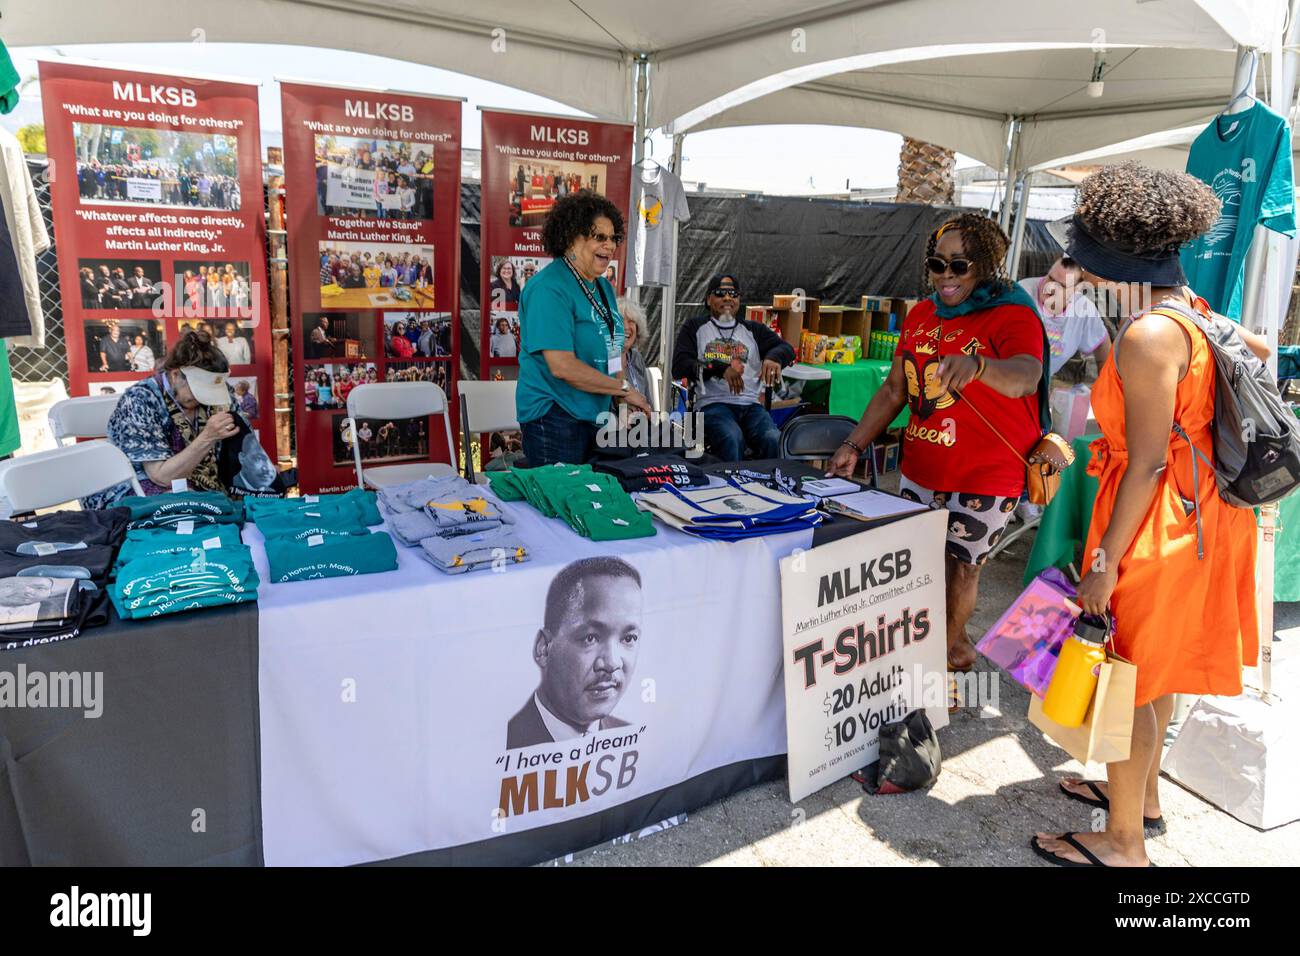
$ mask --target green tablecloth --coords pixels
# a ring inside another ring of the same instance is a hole
[[[1060,489],[1043,514],[1025,571],[1023,580],[1026,585],[1043,570],[1050,566],[1063,567],[1076,559],[1076,553],[1085,543],[1098,486],[1097,479],[1086,474],[1086,467],[1090,456],[1088,445],[1097,435],[1079,437],[1072,442],[1076,455],[1075,463],[1063,473]],[[1291,494],[1280,502],[1279,529],[1275,537],[1274,601],[1300,602],[1300,492]]]
[[[892,365],[890,360],[862,359],[851,365],[828,364],[814,367],[828,370],[832,377],[828,380],[806,382],[801,396],[807,401],[826,405],[830,414],[843,415],[856,419],[860,418],[871,398],[882,388]],[[905,426],[909,417],[909,410],[905,407],[889,425],[891,429]]]

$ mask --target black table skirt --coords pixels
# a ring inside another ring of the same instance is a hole
[[[150,622],[122,622],[116,618],[76,639],[41,647],[0,652],[0,671],[83,672],[102,672],[102,716],[88,719],[80,709],[0,707],[0,865],[258,865],[262,864],[259,778],[257,605],[249,604],[161,618]]]

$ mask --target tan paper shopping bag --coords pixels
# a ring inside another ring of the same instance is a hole
[[[1035,695],[1031,696],[1028,716],[1031,723],[1043,731],[1055,743],[1081,763],[1107,763],[1127,760],[1130,752],[1136,694],[1136,667],[1131,663],[1108,652],[1107,660],[1101,666],[1096,692],[1083,724],[1076,728],[1065,727],[1047,718],[1043,712],[1041,699]]]

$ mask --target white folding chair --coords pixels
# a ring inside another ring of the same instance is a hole
[[[456,451],[450,428],[450,411],[445,393],[438,385],[428,382],[367,383],[356,387],[348,394],[347,413],[353,424],[353,457],[359,487],[379,488],[413,481],[428,477],[439,477],[456,473],[455,463]],[[360,440],[358,435],[360,418],[396,420],[423,417],[440,414],[443,418],[450,464],[427,462],[366,468],[362,467]]]
[[[461,412],[462,434],[466,436],[499,431],[519,431],[515,399],[517,382],[513,381],[464,381],[459,384],[459,399]],[[466,453],[464,474],[467,480],[473,482],[475,478],[472,456]],[[482,452],[483,462],[488,460],[489,450],[485,448]]]
[[[60,401],[51,406],[48,413],[48,420],[55,443],[61,447],[65,445],[65,439],[102,438],[106,436],[108,422],[120,398],[120,394],[72,398]]]
[[[0,472],[0,494],[6,498],[15,512],[29,512],[70,502],[124,483],[129,483],[136,495],[143,494],[132,464],[120,450],[106,441],[89,441],[27,455],[8,461]]]

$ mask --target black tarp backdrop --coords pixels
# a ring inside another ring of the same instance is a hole
[[[735,198],[688,194],[692,220],[679,230],[677,325],[702,309],[707,278],[718,271],[737,271],[742,287],[742,302],[768,305],[773,296],[799,289],[826,304],[856,304],[863,294],[917,299],[922,293],[922,260],[926,236],[945,220],[969,208],[776,197]],[[478,183],[464,183],[461,196],[461,376],[477,379],[479,366],[479,224],[480,192]],[[1041,221],[1027,221],[1021,275],[1042,275],[1060,252]],[[641,349],[649,365],[657,365],[661,322],[660,290],[643,290],[642,303],[648,317],[648,336]]]

